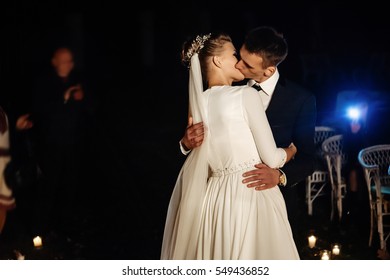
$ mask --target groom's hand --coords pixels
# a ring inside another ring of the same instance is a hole
[[[256,169],[243,173],[243,177],[245,178],[242,182],[247,185],[248,188],[255,188],[255,190],[263,190],[268,189],[274,187],[279,183],[279,179],[280,173],[278,169],[274,169],[269,167],[263,163],[255,165]]]
[[[193,120],[192,117],[189,117],[188,124],[184,135],[181,141],[183,148],[184,148],[188,151],[193,149],[201,145],[203,141],[204,137],[204,127],[203,122],[198,122],[200,123],[193,124]]]

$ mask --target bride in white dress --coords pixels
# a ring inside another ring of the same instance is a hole
[[[260,191],[249,188],[242,182],[242,173],[253,168],[255,164],[262,162],[273,168],[281,167],[296,154],[296,149],[294,144],[287,148],[277,148],[259,95],[258,91],[248,86],[232,86],[233,82],[243,80],[245,76],[234,66],[237,62],[236,51],[229,36],[225,34],[210,34],[199,36],[183,45],[182,60],[190,65],[189,83],[190,113],[195,122],[203,121],[206,129],[203,144],[191,151],[180,172],[169,204],[160,259],[251,260],[249,259],[289,260],[299,259],[287,215],[284,199],[278,187]],[[207,90],[203,91],[203,82],[208,86]]]

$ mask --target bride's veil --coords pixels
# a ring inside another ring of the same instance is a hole
[[[177,179],[168,210],[161,255],[161,259],[195,259],[197,247],[201,214],[201,210],[203,206],[203,200],[207,185],[208,169],[207,154],[208,146],[207,123],[207,116],[206,112],[207,98],[203,91],[203,86],[201,70],[198,54],[196,52],[191,58],[189,78],[189,106],[193,119],[194,123],[203,121],[205,129],[205,133],[203,142],[201,146],[192,150],[188,156],[181,170]]]

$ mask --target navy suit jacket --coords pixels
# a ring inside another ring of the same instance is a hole
[[[279,79],[268,107],[266,110],[266,114],[271,127],[277,147],[287,147],[292,141],[297,148],[297,153],[294,158],[287,163],[282,169],[285,173],[287,177],[287,187],[292,186],[303,180],[309,175],[311,175],[314,169],[315,155],[314,134],[317,114],[316,113],[316,99],[313,94],[292,81],[285,79],[281,76]]]

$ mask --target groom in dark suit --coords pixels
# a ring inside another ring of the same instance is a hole
[[[298,232],[299,222],[297,214],[299,207],[298,202],[297,189],[293,187],[303,180],[313,172],[315,151],[314,142],[314,135],[316,119],[316,101],[315,96],[300,86],[280,76],[277,66],[285,59],[288,53],[288,45],[282,34],[278,33],[273,27],[262,26],[252,30],[246,35],[245,40],[240,50],[240,60],[236,66],[246,77],[248,85],[252,86],[258,90],[263,102],[277,147],[286,147],[293,143],[297,148],[297,153],[294,159],[285,164],[282,169],[273,169],[263,164],[256,165],[256,169],[243,174],[244,178],[243,182],[249,187],[253,187],[257,190],[264,190],[279,185],[285,199],[290,222],[295,238]],[[183,138],[180,142],[183,153],[201,144],[203,140],[203,123],[194,124],[190,121]]]

